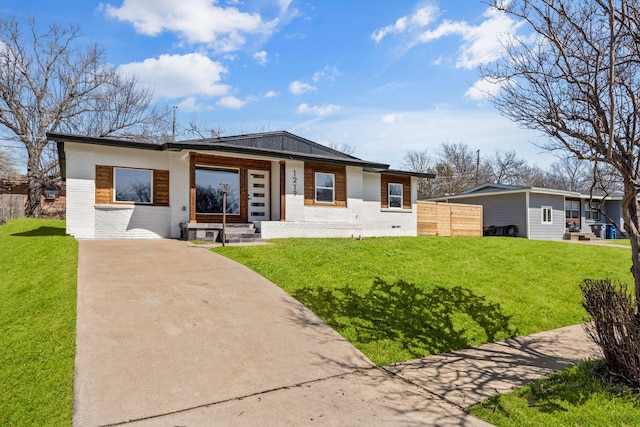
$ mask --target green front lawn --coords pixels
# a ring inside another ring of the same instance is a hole
[[[378,364],[383,365],[503,339],[580,323],[584,317],[579,286],[583,278],[608,278],[631,282],[629,248],[569,244],[564,242],[534,241],[512,238],[469,238],[407,237],[403,238],[337,239],[292,239],[274,240],[272,245],[244,247],[230,246],[213,250],[238,261],[268,278],[306,305]]]
[[[0,426],[51,426],[71,425],[72,413],[76,301],[77,241],[65,235],[64,221],[19,219],[0,226],[0,293],[2,299],[0,313]]]
[[[579,426],[637,426],[640,419],[640,403],[634,390],[603,378],[599,370],[600,362],[584,362],[586,363],[559,371],[541,380],[507,394],[497,396],[469,409],[468,412],[500,427],[510,427],[535,426],[546,427]]]

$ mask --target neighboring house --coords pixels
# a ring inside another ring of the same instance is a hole
[[[28,191],[28,182],[24,179],[0,179],[0,221],[21,217],[25,216],[25,208]],[[59,182],[54,185],[45,188],[41,197],[41,206],[43,216],[50,216],[63,217],[66,200],[66,190],[64,182]]]
[[[254,224],[263,238],[316,237],[413,236],[417,234],[417,178],[431,175],[389,169],[388,165],[362,160],[284,131],[167,143],[159,145],[114,139],[48,133],[48,139],[57,142],[62,174],[67,186],[67,232],[78,238],[138,238],[212,236],[205,231],[219,229],[223,218],[223,193],[221,184],[226,184],[226,222],[230,224]]]
[[[559,240],[570,237],[572,233],[583,234],[595,231],[598,237],[605,237],[606,226],[610,224],[606,217],[610,217],[618,226],[623,227],[621,204],[621,196],[608,196],[603,200],[594,196],[594,200],[590,204],[590,196],[576,192],[524,186],[515,186],[486,183],[454,195],[440,197],[432,200],[456,203],[483,205],[483,227],[487,230],[491,227],[496,227],[498,235],[502,235],[503,231],[531,239],[552,240]],[[620,237],[621,231],[615,234]]]

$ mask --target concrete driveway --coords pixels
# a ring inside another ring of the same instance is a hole
[[[74,426],[130,425],[159,426],[258,425],[486,425],[452,405],[437,399],[423,387],[408,383],[386,370],[376,368],[370,360],[300,304],[265,278],[230,260],[185,242],[168,240],[142,240],[124,241],[80,240],[78,276],[78,306],[74,402]]]

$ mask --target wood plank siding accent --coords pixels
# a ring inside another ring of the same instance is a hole
[[[204,214],[196,212],[196,187],[195,176],[196,168],[200,166],[205,167],[216,167],[238,169],[240,182],[240,215],[226,215],[226,221],[230,223],[244,223],[248,222],[248,169],[259,170],[269,172],[271,181],[271,162],[266,160],[239,158],[204,154],[191,152],[190,155],[190,222],[207,223],[211,223],[222,222],[222,214]]]
[[[100,165],[96,165],[95,182],[95,204],[136,204],[132,202],[115,202],[113,197],[114,169],[120,166]],[[153,181],[153,201],[152,205],[157,206],[169,206],[169,170],[147,169],[152,171]]]
[[[109,204],[113,203],[113,167],[111,166],[96,165],[95,190],[95,204]]]
[[[410,210],[412,209],[411,198],[411,176],[406,176],[382,174],[381,177],[381,208],[389,208],[388,195],[388,183],[403,184],[403,209]]]
[[[343,207],[347,207],[346,194],[346,167],[342,165],[336,165],[305,162],[304,169],[304,205]],[[335,174],[334,191],[334,203],[316,202],[315,197],[315,172]]]
[[[153,193],[154,205],[163,206],[169,206],[169,170],[153,170]]]

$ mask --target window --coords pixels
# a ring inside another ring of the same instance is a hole
[[[580,202],[576,200],[565,200],[565,217],[568,219],[579,219],[580,217]]]
[[[553,223],[552,218],[552,207],[547,206],[543,206],[542,209],[542,224],[551,224]]]
[[[152,188],[153,188],[153,170],[120,168],[114,168],[114,202],[125,202],[147,204],[151,204],[153,200]]]
[[[388,202],[389,208],[397,208],[402,209],[403,205],[403,184],[397,183],[388,183]]]
[[[600,221],[601,218],[599,208],[600,210],[600,203],[598,202],[591,202],[586,204],[585,205],[585,219],[588,220],[596,221]]]
[[[226,214],[236,215],[240,215],[240,177],[239,170],[235,169],[207,168],[197,167],[195,175],[196,193],[196,212],[210,214],[222,214],[223,210],[223,197],[224,191],[220,184],[227,183]]]
[[[323,203],[334,203],[335,199],[334,195],[335,183],[335,175],[331,173],[317,172],[315,174],[315,201]]]
[[[157,206],[169,206],[169,171],[156,169],[141,169],[101,165],[95,165],[95,204],[143,204]]]

